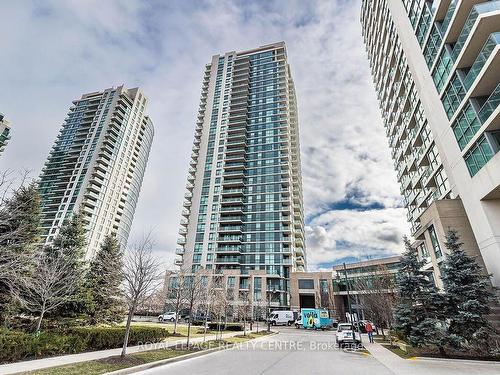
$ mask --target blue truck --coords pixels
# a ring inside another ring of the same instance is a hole
[[[302,326],[306,329],[315,329],[315,330],[319,329],[324,330],[333,328],[334,321],[329,316],[329,311],[325,309],[301,308]]]

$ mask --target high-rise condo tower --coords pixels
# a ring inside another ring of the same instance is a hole
[[[500,152],[500,1],[470,0],[362,0],[361,24],[385,127],[413,234],[421,258],[426,260],[439,286],[442,262],[446,255],[444,236],[449,227],[458,230],[466,250],[483,262],[488,272],[493,274],[493,284],[500,287]]]
[[[212,57],[204,72],[200,104],[196,126],[181,224],[177,264],[192,272],[202,268],[223,272],[229,271],[240,275],[240,285],[246,285],[250,280],[245,275],[258,274],[263,276],[254,279],[253,294],[256,299],[267,290],[277,294],[278,305],[288,305],[289,276],[291,271],[304,270],[306,266],[297,105],[294,85],[284,43],[280,42],[241,52],[230,52]]]
[[[58,232],[64,220],[69,218],[76,210],[83,213],[87,231],[87,248],[86,257],[91,258],[96,252],[105,236],[112,233],[116,234],[122,246],[126,244],[139,194],[154,134],[153,123],[146,114],[147,99],[139,88],[128,89],[121,86],[102,91],[85,94],[80,99],[74,100],[40,176],[39,188],[42,200],[42,223],[45,242],[50,243]]]

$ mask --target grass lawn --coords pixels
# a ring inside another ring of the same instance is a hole
[[[236,344],[237,343],[241,343],[249,340],[267,335],[267,332],[263,331],[256,333],[255,332],[249,333],[245,336],[243,334],[227,338],[224,339],[225,342]]]
[[[141,326],[146,326],[161,327],[167,329],[172,335],[174,328],[174,324],[169,322],[170,323],[150,322],[132,322],[132,325]],[[188,326],[185,324],[177,324],[177,335],[169,337],[168,339],[174,339],[178,336],[179,337],[187,337],[188,330]],[[199,337],[204,335],[202,326],[191,326],[191,337]],[[215,332],[207,331],[207,334],[215,334]],[[233,331],[221,331],[224,333],[235,332]],[[121,324],[125,326],[125,323]]]
[[[19,375],[97,375],[117,370],[157,361],[176,357],[194,352],[201,349],[180,350],[168,349],[160,349],[156,350],[146,351],[127,355],[124,360],[119,357],[111,357],[103,359],[50,368],[23,373]],[[267,332],[260,332],[258,333],[250,333],[245,336],[241,335],[217,341],[208,341],[203,346],[204,349],[214,348],[223,345],[241,343],[267,334]]]
[[[382,346],[394,353],[402,358],[407,359],[414,357],[415,357],[415,353],[410,352],[406,352],[399,347],[397,346],[392,346],[389,344],[382,344]]]
[[[160,360],[172,358],[193,352],[194,351],[182,350],[160,349],[127,355],[127,357],[123,360],[119,357],[112,357],[104,359],[91,361],[56,367],[22,373],[24,375],[95,375],[139,365]]]

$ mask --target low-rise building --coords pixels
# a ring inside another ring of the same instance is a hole
[[[193,277],[197,275],[208,278],[204,285],[204,292],[200,293],[196,304],[201,311],[195,313],[200,314],[208,310],[207,303],[217,303],[216,298],[209,295],[217,291],[222,292],[227,308],[227,320],[237,320],[241,318],[241,308],[244,304],[249,306],[248,315],[255,320],[262,320],[267,317],[268,311],[278,310],[288,310],[299,311],[303,308],[324,308],[330,311],[330,316],[341,321],[345,320],[348,309],[347,290],[347,283],[349,286],[351,306],[361,319],[365,317],[358,297],[363,291],[363,286],[375,277],[395,274],[400,264],[400,256],[369,260],[347,264],[344,271],[343,265],[334,266],[331,271],[303,272],[290,272],[289,298],[290,304],[285,306],[281,305],[279,295],[283,293],[284,287],[282,279],[268,276],[264,270],[250,271],[246,274],[241,274],[239,270],[201,270],[196,273],[181,273],[177,271],[167,271],[165,277],[164,292],[166,296],[165,311],[176,311],[177,293],[180,278]],[[180,310],[185,309],[185,302],[180,305]]]
[[[349,292],[352,310],[357,313],[360,318],[364,317],[363,310],[359,302],[359,296],[363,291],[363,286],[368,284],[371,279],[385,275],[395,275],[400,264],[400,256],[391,257],[357,262],[345,265],[345,272],[344,265],[335,265],[331,271],[305,272],[295,272],[291,273],[291,297],[290,295],[291,307],[294,311],[303,308],[324,308],[329,310],[331,316],[341,321],[345,320],[346,312],[348,312],[347,284],[349,287]]]

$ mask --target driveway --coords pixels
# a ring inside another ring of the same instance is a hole
[[[253,342],[246,343],[235,349],[221,351],[216,353],[148,370],[140,373],[145,375],[160,374],[229,374],[233,375],[268,374],[278,375],[303,374],[335,374],[366,375],[368,370],[370,375],[394,375],[386,367],[370,356],[357,353],[348,353],[335,349],[335,337],[334,332],[309,331],[292,328],[279,328],[280,334]]]

